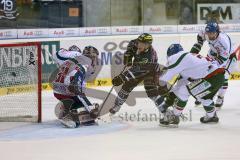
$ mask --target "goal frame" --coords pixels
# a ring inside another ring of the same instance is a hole
[[[14,43],[4,44],[0,44],[0,47],[13,47],[30,46],[37,46],[37,57],[38,61],[37,62],[38,68],[38,72],[37,76],[38,75],[37,93],[38,99],[37,97],[38,101],[37,103],[38,111],[38,115],[37,122],[40,123],[42,122],[42,65],[41,48],[41,43],[39,42],[22,42],[20,43]]]

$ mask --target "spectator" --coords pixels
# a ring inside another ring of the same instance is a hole
[[[182,1],[180,7],[181,5],[180,12],[180,16],[179,23],[182,24],[192,24],[193,22],[193,11],[191,5],[186,1]]]

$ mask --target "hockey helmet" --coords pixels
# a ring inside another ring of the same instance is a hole
[[[73,46],[70,46],[68,50],[71,51],[76,51],[81,53],[81,49],[75,45],[71,45]]]
[[[92,66],[95,67],[97,63],[99,52],[95,47],[91,46],[86,46],[83,51],[83,55],[91,59],[92,61]]]
[[[209,22],[208,22],[205,28],[205,31],[208,32],[215,32],[219,33],[219,27],[218,23],[214,22],[216,21],[211,21]]]
[[[174,44],[170,45],[170,46],[167,51],[167,57],[169,57],[173,55],[179,53],[177,52],[183,51],[183,49],[181,45],[179,44]]]
[[[148,43],[148,44],[152,44],[153,38],[151,37],[153,36],[147,33],[144,33],[140,35],[137,39],[139,42]]]
[[[83,51],[83,55],[92,59],[93,58],[94,58],[98,57],[99,53],[97,49],[95,47],[91,46],[86,46]]]

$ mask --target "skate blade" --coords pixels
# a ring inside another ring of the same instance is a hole
[[[94,121],[95,122],[87,123],[86,122],[81,124],[81,126],[98,126],[99,125],[98,122]]]
[[[207,123],[201,122],[203,124],[209,124],[212,125],[220,123],[218,122],[205,122]]]
[[[160,122],[159,126],[167,128],[178,128],[178,125],[176,124],[171,124],[165,125],[167,124],[161,124]]]

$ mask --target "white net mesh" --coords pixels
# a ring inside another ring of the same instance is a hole
[[[38,67],[38,61],[40,61],[38,50],[39,45],[29,44],[23,44],[19,45],[14,45],[0,46],[0,107],[0,121],[39,121],[39,111],[38,107],[40,107],[38,103],[38,82],[39,77],[38,72],[39,72]]]

